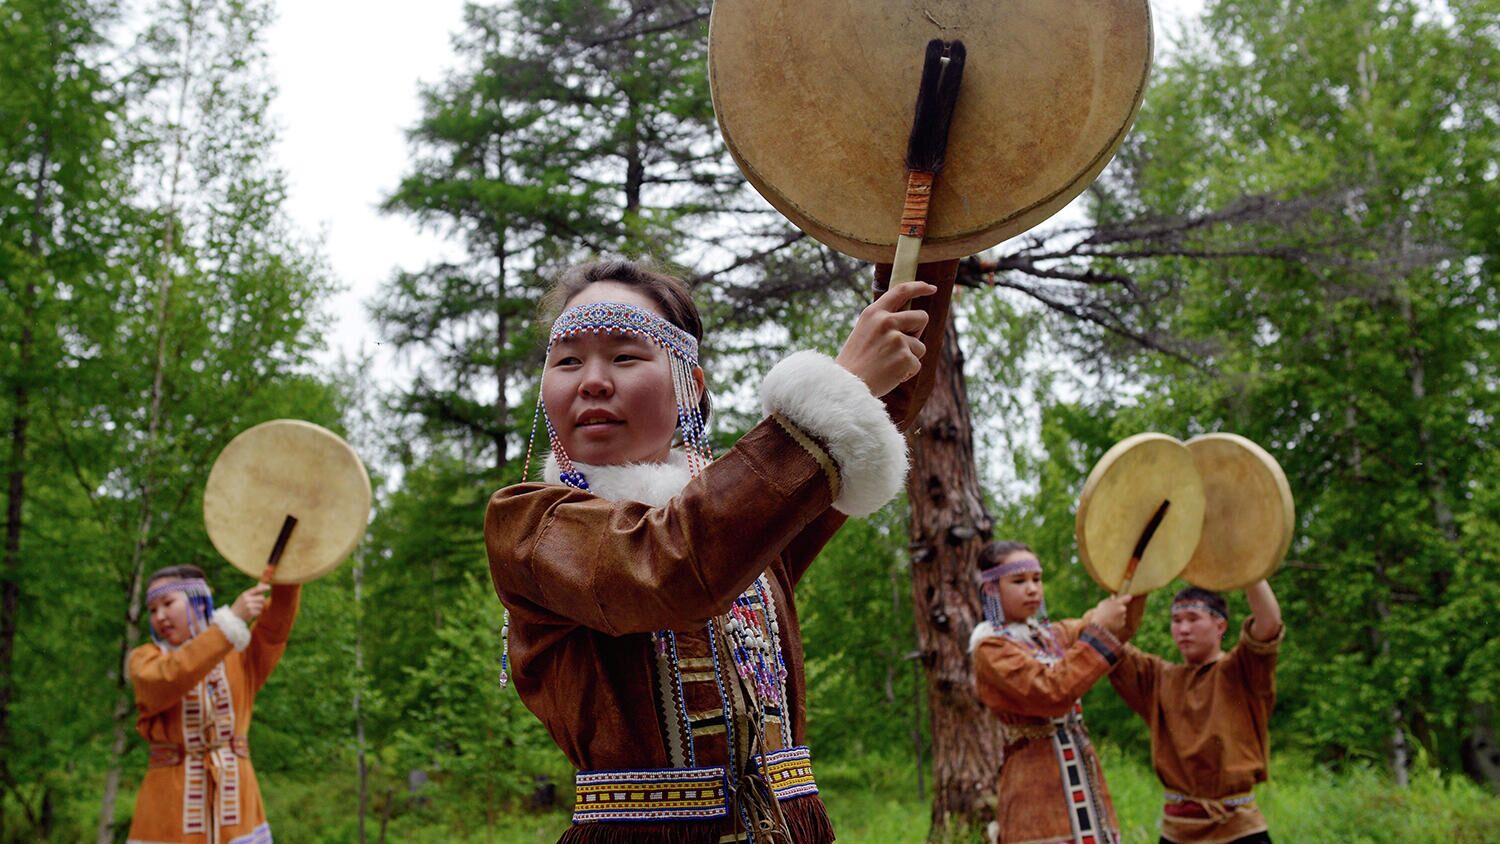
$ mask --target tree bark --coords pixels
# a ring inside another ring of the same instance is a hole
[[[992,520],[985,508],[976,469],[968,401],[956,328],[949,318],[932,392],[920,414],[911,440],[912,466],[907,485],[911,511],[910,553],[918,645],[926,671],[932,742],[933,778],[932,837],[956,841],[994,818],[994,793],[1003,747],[996,721],[984,710],[976,695],[967,641],[983,614],[973,580],[979,550],[990,535]]]

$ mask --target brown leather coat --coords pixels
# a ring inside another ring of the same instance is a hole
[[[778,415],[765,419],[662,506],[607,498],[557,484],[523,483],[494,494],[486,512],[485,537],[495,592],[510,611],[511,676],[521,698],[580,772],[679,768],[686,751],[693,767],[729,765],[746,770],[745,724],[722,717],[723,708],[742,711],[743,701],[725,702],[723,678],[735,669],[714,662],[707,622],[724,614],[762,573],[779,620],[779,646],[786,668],[784,705],[768,715],[761,748],[767,752],[806,743],[806,684],[794,588],[846,517],[832,508],[841,474],[818,435]],[[726,820],[659,823],[580,823],[567,830],[563,842],[717,844],[741,828],[733,810]],[[922,305],[932,313],[923,372],[884,399],[891,418],[902,424],[914,416],[931,384],[951,292],[948,286]],[[816,793],[786,799],[777,806],[796,844],[825,844],[835,835]],[[685,751],[679,730],[665,720],[673,688],[661,680],[662,643],[656,631],[673,631],[674,658],[681,657],[680,707],[692,726]],[[956,261],[938,267],[924,266],[920,277],[951,279]]]

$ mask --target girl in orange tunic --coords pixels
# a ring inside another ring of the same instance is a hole
[[[299,605],[300,587],[258,585],[241,594],[230,607],[215,609],[202,570],[186,564],[159,570],[148,581],[147,602],[153,641],[132,651],[127,665],[138,707],[137,731],[150,743],[150,764],[138,794],[128,844],[268,844],[272,839],[250,758],[247,736],[255,697],[283,653]],[[266,591],[271,591],[271,606],[252,631],[248,625],[266,606]]]
[[[1098,760],[1084,726],[1079,698],[1117,662],[1122,639],[1129,639],[1125,614],[1130,597],[1104,599],[1083,618],[1049,624],[1045,619],[1041,567],[1035,553],[1022,542],[992,542],[981,551],[979,576],[986,619],[975,628],[970,640],[979,697],[1002,721],[1005,744],[998,789],[999,843],[1006,844],[1110,844],[1119,841],[1118,825]]]

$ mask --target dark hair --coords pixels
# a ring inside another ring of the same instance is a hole
[[[162,568],[155,571],[144,581],[148,588],[151,583],[162,580],[201,579],[206,581],[206,576],[202,569],[197,566],[189,564],[179,564]]]
[[[556,279],[542,298],[540,308],[541,323],[549,326],[565,308],[568,301],[592,284],[608,280],[638,289],[655,302],[664,317],[672,324],[690,333],[701,345],[703,340],[703,326],[697,307],[685,282],[648,262],[616,259],[591,262],[572,267]],[[710,394],[705,387],[699,406],[700,416],[706,426],[711,410]]]
[[[1173,604],[1183,601],[1191,601],[1202,602],[1217,611],[1227,622],[1228,618],[1227,603],[1225,599],[1217,593],[1194,586],[1188,586],[1177,592],[1173,599]]]
[[[978,559],[979,570],[984,571],[1000,565],[1008,556],[1019,551],[1034,551],[1031,547],[1023,542],[1015,540],[1001,540],[987,543],[980,551]]]

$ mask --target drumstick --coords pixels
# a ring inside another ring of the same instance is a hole
[[[1116,597],[1127,594],[1146,548],[1152,538],[1159,527],[1171,503],[1169,499],[1163,501],[1147,524],[1134,548],[1128,563],[1120,589],[1116,593]]]
[[[274,576],[276,568],[288,542],[290,536],[298,521],[296,517],[288,514],[285,518],[267,562],[266,566],[259,578],[261,584],[270,583]]]
[[[933,39],[928,43],[906,158],[908,181],[896,250],[889,282],[876,281],[874,291],[877,298],[892,284],[915,280],[921,244],[925,234],[930,200],[935,178],[944,166],[950,125],[963,73],[966,51],[963,42]]]

